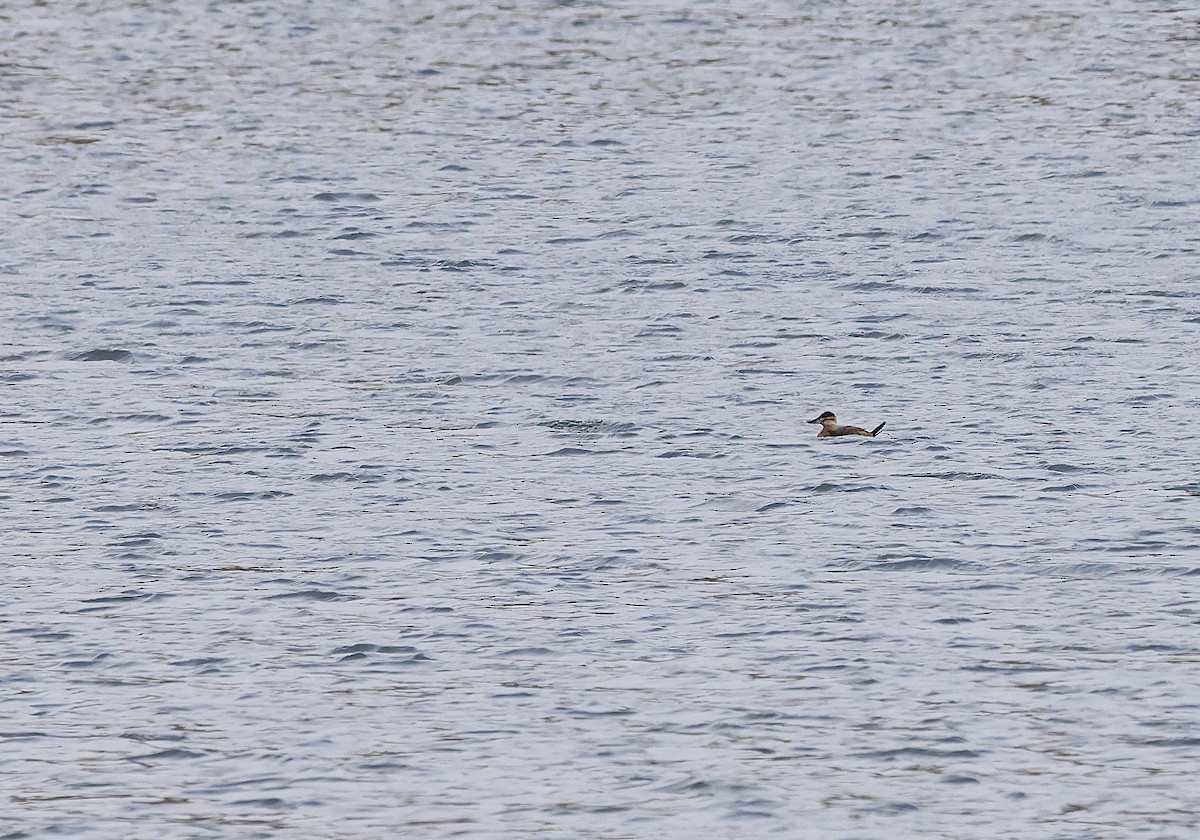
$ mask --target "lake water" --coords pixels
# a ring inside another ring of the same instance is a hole
[[[1194,838],[1200,830],[1200,363],[1200,13],[1174,3],[741,2],[143,2],[18,2],[1,10],[0,229],[0,837],[589,838]],[[816,439],[820,411],[885,431],[877,438]]]

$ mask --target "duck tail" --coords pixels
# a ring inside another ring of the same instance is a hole
[[[877,436],[884,427],[886,425],[886,421],[881,423],[871,431],[871,436],[873,437]]]

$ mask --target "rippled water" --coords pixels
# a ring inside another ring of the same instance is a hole
[[[1200,599],[1200,481],[1197,477],[1200,14],[1170,3],[715,3],[125,2],[10,3],[1,22],[0,185],[0,514],[6,527],[0,613],[0,836],[523,837],[1192,838],[1200,825]],[[846,422],[888,425],[880,438],[819,440],[806,420],[828,408]]]

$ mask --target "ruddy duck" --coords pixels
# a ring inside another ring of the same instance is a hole
[[[883,429],[886,423],[881,423],[871,431],[855,426],[842,426],[838,424],[836,417],[831,411],[825,411],[819,416],[807,422],[820,424],[822,428],[817,437],[844,436],[851,435],[875,437]]]

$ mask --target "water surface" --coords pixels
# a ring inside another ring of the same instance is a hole
[[[1200,531],[1197,418],[1200,29],[1195,11],[1169,4],[740,3],[338,3],[71,2],[0,11],[5,101],[0,107],[0,513],[5,524],[0,612],[0,835],[16,837],[455,837],[1190,838],[1197,829]],[[819,440],[804,421],[829,408],[845,422],[888,425],[878,439]]]

